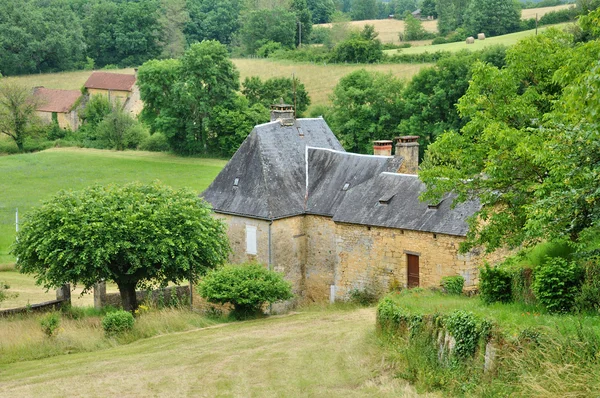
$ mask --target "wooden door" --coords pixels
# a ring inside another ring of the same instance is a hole
[[[419,287],[419,256],[407,254],[407,261],[408,267],[407,265],[408,271],[407,269],[408,279],[407,277],[408,282],[407,284],[409,288],[415,287]]]

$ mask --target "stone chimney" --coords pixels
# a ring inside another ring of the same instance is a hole
[[[391,156],[392,152],[392,148],[393,142],[392,140],[375,140],[377,141],[373,141],[373,151],[374,155],[387,156]]]
[[[399,156],[403,158],[402,164],[398,170],[398,173],[407,174],[418,174],[418,163],[419,151],[418,136],[402,136],[396,138],[396,149],[395,156]]]
[[[291,105],[283,103],[283,99],[280,99],[280,103],[271,105],[270,116],[270,122],[276,121],[280,121],[282,125],[294,125],[295,117],[294,107]]]

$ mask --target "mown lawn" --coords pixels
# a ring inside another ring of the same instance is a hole
[[[0,365],[0,396],[122,396],[267,397],[382,397],[415,396],[414,390],[406,383],[394,377],[390,367],[383,360],[384,354],[374,341],[374,309],[369,309],[312,311],[287,316],[270,318],[165,335],[143,340],[127,345],[93,352],[58,356],[46,359]]]
[[[9,247],[13,242],[15,234],[15,209],[19,208],[19,214],[22,218],[30,208],[37,206],[60,190],[78,189],[95,184],[122,183],[137,181],[148,183],[157,180],[176,188],[189,187],[199,193],[206,188],[225,165],[225,160],[178,157],[170,154],[135,151],[127,151],[123,152],[100,150],[68,148],[57,148],[35,153],[0,157],[0,265],[15,260],[9,254]]]

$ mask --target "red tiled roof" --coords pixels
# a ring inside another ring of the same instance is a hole
[[[111,73],[107,72],[93,72],[86,82],[85,84],[85,88],[125,91],[130,91],[135,83],[136,79],[135,75]]]
[[[34,88],[34,96],[40,99],[40,104],[37,109],[39,111],[50,112],[65,113],[69,112],[82,93],[78,90],[70,90],[50,89],[42,87]]]

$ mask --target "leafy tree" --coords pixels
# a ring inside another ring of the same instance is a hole
[[[245,79],[242,85],[242,92],[252,105],[260,103],[267,109],[273,104],[278,103],[280,99],[289,104],[296,104],[296,113],[299,117],[310,105],[310,99],[304,85],[296,78],[280,78],[272,78],[268,79],[263,82],[259,77],[251,77]],[[296,92],[294,93],[294,87]]]
[[[258,48],[269,41],[281,43],[283,47],[293,48],[296,40],[296,16],[293,12],[280,8],[273,9],[262,9],[250,11],[244,18],[244,22],[240,32],[241,41],[245,47],[245,51],[249,54],[254,54]]]
[[[339,62],[368,63],[374,63],[380,61],[383,57],[383,52],[381,46],[381,42],[377,38],[377,34],[374,29],[374,25],[365,25],[364,29],[358,34],[352,33],[348,39],[337,44],[334,50],[333,60]]]
[[[436,0],[436,10],[438,17],[438,30],[441,35],[446,35],[451,32],[462,26],[464,22],[464,17],[471,0]]]
[[[134,119],[126,112],[125,112],[120,104],[116,104],[113,108],[111,113],[105,116],[103,120],[96,126],[96,137],[105,143],[105,148],[119,150],[132,149],[136,149],[141,143],[149,135],[147,131],[141,123]]]
[[[290,11],[294,12],[296,16],[296,20],[301,26],[301,30],[296,27],[296,32],[295,41],[297,47],[302,42],[308,42],[308,38],[310,38],[312,27],[313,22],[311,13],[307,5],[307,0],[292,0],[290,8]]]
[[[361,153],[372,153],[372,140],[391,139],[403,112],[403,105],[401,95],[403,88],[403,82],[391,75],[366,71],[362,69],[344,76],[334,89],[332,97],[333,106],[327,120],[340,141],[346,150]]]
[[[69,8],[67,0],[4,0],[0,12],[0,70],[6,75],[49,72],[73,69],[81,66],[84,60],[85,44],[81,22],[75,13]]]
[[[307,0],[307,5],[311,13],[312,17],[313,23],[318,24],[331,22],[332,16],[336,10],[334,0]]]
[[[239,88],[239,73],[229,59],[226,47],[215,41],[204,41],[191,46],[180,60],[151,61],[141,66],[138,73],[138,80],[141,98],[145,104],[142,117],[150,123],[152,130],[164,133],[174,151],[185,154],[208,153],[213,137],[209,136],[207,126],[212,110],[218,105],[224,107],[231,106],[236,97],[235,93]]]
[[[84,108],[79,114],[79,118],[86,124],[90,127],[94,128],[111,112],[113,107],[109,100],[107,96],[103,95],[92,95],[89,99]]]
[[[81,284],[85,290],[91,289],[95,283],[104,280],[116,283],[120,291],[123,308],[131,313],[137,308],[136,289],[181,282],[187,279],[194,282],[207,270],[225,262],[229,252],[225,225],[211,215],[210,207],[191,190],[175,190],[157,183],[146,185],[134,183],[121,186],[95,186],[79,191],[62,191],[38,208],[32,210],[26,217],[12,250],[17,259],[16,267],[20,272],[34,275],[38,283],[48,288],[60,286],[66,283]]]
[[[162,36],[160,39],[162,50],[161,56],[164,58],[174,58],[182,55],[186,46],[186,39],[183,31],[186,25],[190,20],[189,14],[186,8],[186,0],[161,0],[161,4],[159,22],[161,26]]]
[[[29,88],[7,81],[0,81],[0,133],[8,136],[15,142],[20,152],[24,152],[24,142],[26,137],[32,134],[33,128],[37,121],[36,110],[40,103],[38,99],[34,96]]]
[[[458,105],[461,115],[470,119],[460,132],[447,132],[430,146],[420,175],[429,188],[426,198],[440,197],[441,192],[455,191],[460,201],[478,197],[484,207],[470,222],[471,226],[467,241],[461,248],[467,250],[477,245],[484,245],[489,252],[504,245],[512,247],[541,240],[566,239],[582,245],[581,237],[598,230],[600,215],[600,196],[597,189],[599,157],[597,108],[600,104],[597,61],[600,51],[600,44],[597,40],[574,46],[571,35],[551,29],[542,34],[525,39],[507,52],[507,66],[503,69],[480,63],[474,66],[470,87]]]
[[[404,20],[405,24],[404,33],[401,39],[404,41],[421,40],[426,39],[431,37],[431,34],[424,29],[420,20],[419,20],[409,13],[408,12]]]
[[[520,29],[521,11],[517,4],[512,0],[481,0],[479,1],[472,1],[466,10],[464,25],[468,32],[472,35],[483,32],[488,36],[496,36],[514,32]]]
[[[268,270],[264,265],[256,264],[244,264],[237,266],[225,266],[209,272],[198,285],[199,294],[211,303],[224,304],[233,304],[235,317],[244,318],[258,314],[266,303],[273,303],[278,301],[291,299],[293,296],[291,292],[291,284],[283,279],[282,275],[276,272]]]
[[[231,44],[234,34],[240,29],[240,15],[242,4],[242,0],[187,0],[187,8],[190,18],[186,25],[184,30],[188,43],[200,42],[204,40],[216,40],[224,44]]]
[[[428,17],[430,16],[434,18],[434,19],[438,17],[438,15],[436,9],[436,0],[424,0],[421,5],[421,14],[424,16]]]
[[[352,20],[366,20],[375,19],[378,13],[377,0],[352,0],[350,13]]]

